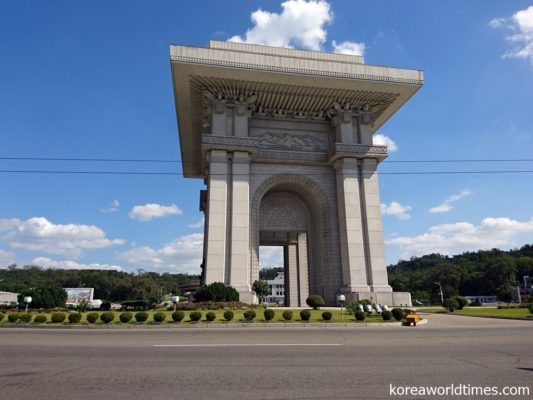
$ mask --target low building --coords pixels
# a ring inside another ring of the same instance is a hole
[[[479,296],[466,296],[464,297],[468,300],[469,304],[476,303],[487,304],[493,304],[497,303],[497,296],[495,295],[481,295]]]
[[[0,291],[0,305],[10,305],[13,303],[17,304],[17,297],[20,293],[14,293],[10,292]]]
[[[267,280],[270,290],[271,294],[266,297],[266,302],[270,304],[278,304],[283,305],[285,302],[285,294],[284,271],[278,273],[274,280]]]

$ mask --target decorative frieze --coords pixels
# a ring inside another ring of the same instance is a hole
[[[369,158],[378,159],[380,162],[388,156],[387,146],[377,145],[370,146],[366,145],[350,144],[335,143],[333,149],[332,153],[330,157],[330,162],[333,162],[338,159],[344,157],[365,158]]]

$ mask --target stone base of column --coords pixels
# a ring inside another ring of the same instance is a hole
[[[371,285],[370,287],[370,291],[373,292],[391,292],[393,291],[391,286],[389,285]]]
[[[258,304],[258,299],[255,293],[251,292],[249,287],[238,287],[234,288],[239,292],[239,301],[243,303],[250,304]]]
[[[411,297],[410,293],[406,292],[394,292],[390,291],[371,291],[343,293],[346,297],[346,304],[354,301],[370,300],[373,304],[387,305],[389,308],[394,307],[408,307],[412,306]]]

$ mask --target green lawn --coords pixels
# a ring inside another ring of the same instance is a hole
[[[293,319],[289,321],[285,321],[282,316],[284,309],[274,309],[275,311],[274,319],[267,323],[287,323],[297,324],[304,323],[300,317],[300,309],[291,310],[293,313]],[[340,310],[328,310],[333,314],[332,319],[328,322],[335,323],[341,322],[354,323],[362,323],[359,321],[355,321],[354,315],[347,315],[345,310],[343,317],[341,318]],[[317,322],[324,323],[322,316],[323,310],[311,310],[311,317],[308,322]],[[213,324],[226,324],[227,322],[223,316],[225,310],[215,310],[216,317],[214,321],[208,323]],[[246,310],[233,310],[234,314],[234,319],[229,323],[240,323],[245,322],[243,314]],[[383,321],[381,316],[373,315],[375,316],[368,316],[363,323],[396,322],[393,318],[391,321]],[[256,317],[251,323],[266,323],[263,313],[264,309],[256,309]],[[163,324],[175,324],[171,316],[173,311],[160,311],[167,315]],[[179,324],[192,324],[189,317],[190,311],[184,311],[185,317]],[[153,315],[155,311],[147,311],[149,318],[144,324],[154,324]],[[118,316],[122,313],[118,311],[112,311],[115,315],[114,321],[110,324],[121,324]],[[199,310],[202,314],[201,323],[207,323],[205,316],[208,311],[204,310]],[[90,312],[84,312],[82,317],[81,324],[87,324],[86,315]],[[0,324],[9,324],[6,312],[4,318]],[[47,314],[47,322],[50,322],[50,313]],[[136,324],[134,317],[129,324]],[[100,320],[95,324],[103,324]],[[136,312],[132,311],[133,317]],[[36,311],[33,315],[38,315]]]
[[[451,314],[480,317],[512,318],[521,318],[525,319],[528,318],[533,319],[533,314],[531,314],[527,308],[503,308],[501,309],[493,308],[467,307],[461,310],[457,310],[449,314]],[[442,312],[446,313],[442,307],[425,307],[421,308],[417,308],[418,311],[435,312],[441,313]]]

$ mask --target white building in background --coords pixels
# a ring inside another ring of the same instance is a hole
[[[284,305],[285,299],[285,285],[284,272],[282,271],[277,274],[274,280],[267,280],[271,293],[266,299],[266,302],[270,304],[277,304]]]
[[[17,299],[18,293],[4,292],[6,291],[0,291],[0,305],[9,305],[13,303],[17,304],[18,300]]]

